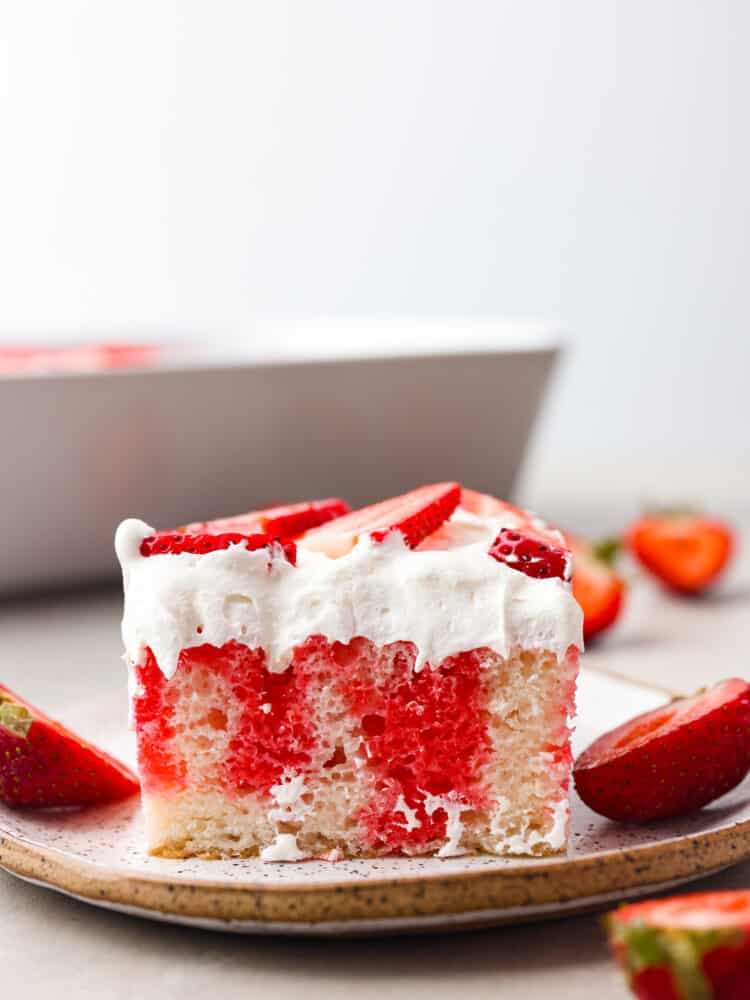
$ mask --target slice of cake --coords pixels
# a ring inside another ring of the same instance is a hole
[[[372,856],[389,853],[454,855],[478,850],[497,854],[546,854],[564,849],[568,821],[569,743],[582,615],[570,592],[570,557],[560,535],[525,513],[492,497],[442,482],[352,513],[340,500],[318,501],[158,533],[139,520],[124,521],[115,541],[126,587],[123,624],[149,849],[165,856],[259,855],[267,861]]]

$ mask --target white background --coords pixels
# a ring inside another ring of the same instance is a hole
[[[673,496],[737,505],[750,504],[750,312],[748,231],[750,220],[750,4],[742,0],[519,0],[254,2],[27,0],[0,5],[0,339],[100,335],[243,337],[255,312],[538,315],[559,321],[570,333],[570,352],[540,423],[521,492],[543,510],[567,497],[600,494],[620,503]]]

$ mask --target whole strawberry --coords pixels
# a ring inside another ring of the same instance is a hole
[[[627,905],[608,915],[605,925],[614,954],[625,972],[631,991],[642,1000],[748,1000],[750,996],[750,890],[694,894]]]
[[[567,534],[566,539],[573,557],[573,571],[572,580],[573,594],[584,614],[583,632],[585,641],[589,641],[612,626],[621,613],[626,591],[625,581],[614,569],[615,558],[620,547],[619,542],[606,541],[594,546],[579,537]]]
[[[677,592],[691,594],[703,591],[717,580],[729,561],[735,544],[733,531],[727,523],[719,519],[689,512],[666,512],[643,517],[630,526],[627,538],[629,548],[637,560],[666,587]]]
[[[735,787],[750,770],[750,685],[741,679],[730,679],[691,698],[682,698],[639,716],[598,738],[576,760],[573,773],[576,790],[583,801],[594,811],[611,819],[627,822],[643,823],[687,814],[707,804]]]

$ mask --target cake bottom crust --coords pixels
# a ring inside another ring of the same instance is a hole
[[[176,797],[148,796],[144,803],[151,855],[179,860],[194,857],[212,860],[265,856],[266,861],[294,861],[306,859],[333,861],[358,858],[378,858],[393,852],[344,841],[341,837],[331,837],[314,830],[303,830],[290,824],[297,832],[280,833],[277,826],[268,820],[268,814],[252,796],[242,800],[230,800],[217,791],[182,793]],[[522,834],[500,829],[493,834],[486,830],[474,829],[471,819],[462,821],[460,839],[455,851],[441,852],[448,842],[444,838],[419,847],[398,852],[408,856],[438,855],[442,857],[475,854],[540,857],[558,855],[565,847],[567,841],[559,839],[559,829],[566,829],[568,821],[567,800],[555,804],[552,825],[546,813],[536,817],[529,815]],[[497,842],[497,833],[507,842]]]
[[[537,857],[557,853],[566,847],[568,820],[569,742],[577,669],[577,650],[560,662],[552,652],[515,650],[507,659],[485,648],[444,662],[433,677],[413,673],[413,650],[405,643],[378,649],[362,638],[345,647],[320,641],[309,645],[290,667],[305,677],[304,696],[311,726],[303,730],[288,693],[261,685],[252,704],[262,723],[270,722],[262,765],[247,753],[241,761],[253,763],[252,782],[238,779],[239,735],[247,724],[247,700],[238,708],[236,676],[224,664],[219,651],[187,658],[169,683],[142,671],[134,704],[142,777],[147,840],[150,852],[167,857],[252,857],[273,861],[377,857],[388,854],[453,856],[468,853]],[[286,758],[267,757],[286,726],[294,735],[284,743]],[[157,728],[153,714],[161,710],[163,715]],[[263,734],[252,733],[257,747]],[[158,695],[147,687],[160,684]],[[260,774],[268,787],[258,787]]]

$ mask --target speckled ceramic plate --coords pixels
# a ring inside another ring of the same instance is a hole
[[[500,859],[486,856],[445,859],[382,859],[352,862],[263,863],[255,859],[230,861],[168,860],[148,856],[144,850],[138,801],[76,813],[36,814],[0,809],[0,865],[13,874],[100,906],[155,919],[246,933],[359,934],[437,929],[441,930],[543,919],[599,907],[620,899],[668,887],[719,870],[750,856],[750,784],[746,784],[691,818],[631,829],[596,817],[574,796],[570,845],[567,855],[552,859]],[[600,733],[666,700],[664,694],[600,672],[583,671],[579,691],[579,721],[575,742],[578,750]],[[124,759],[132,755],[122,702],[112,699],[66,715],[64,720]]]

